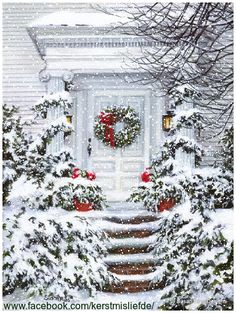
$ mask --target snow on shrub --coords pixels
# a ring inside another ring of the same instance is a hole
[[[195,158],[196,164],[201,160],[202,150],[198,143],[182,136],[181,129],[197,125],[200,129],[202,120],[199,112],[191,110],[179,112],[174,119],[172,127],[163,145],[161,153],[151,163],[151,182],[141,184],[133,190],[130,199],[135,202],[142,202],[149,210],[153,210],[160,205],[161,201],[165,199],[173,199],[178,205],[171,210],[162,212],[159,216],[159,223],[153,252],[158,261],[157,269],[155,273],[153,282],[162,282],[164,286],[160,309],[167,310],[233,310],[233,239],[231,227],[233,218],[230,210],[221,210],[220,208],[232,208],[233,199],[232,146],[232,131],[227,131],[223,138],[224,147],[223,151],[224,167],[192,168],[174,157],[181,150]],[[188,99],[192,92],[183,97],[178,90],[176,104],[185,102],[187,95]]]
[[[68,211],[76,210],[73,202],[74,198],[78,199],[78,202],[83,203],[92,203],[95,210],[101,210],[106,207],[106,199],[102,192],[101,187],[96,182],[87,180],[86,178],[74,179],[67,177],[58,177],[56,178],[49,173],[41,184],[40,188],[31,180],[27,180],[26,176],[24,175],[13,184],[11,193],[9,197],[9,200],[13,205],[16,201],[23,206],[26,206],[32,209],[42,210],[45,211],[52,208],[61,208]],[[24,190],[20,192],[22,186],[24,186]]]
[[[4,244],[3,251],[3,286],[4,294],[10,294],[17,288],[24,289],[31,296],[41,295],[58,299],[69,299],[77,296],[79,291],[83,289],[88,290],[92,295],[97,290],[101,290],[105,284],[112,281],[113,277],[109,273],[103,259],[106,253],[105,245],[106,239],[104,233],[100,231],[89,223],[86,219],[78,216],[75,213],[57,209],[47,212],[27,210],[13,210],[9,207],[5,212],[3,228],[3,240]]]
[[[228,180],[228,176],[226,174],[221,168],[217,167],[204,167],[206,168],[197,169],[193,170],[192,176],[186,177],[180,182],[183,187],[186,191],[187,196],[191,201],[191,206],[193,211],[201,211],[202,215],[207,215],[208,209],[221,208],[232,208],[233,187],[232,183]]]
[[[204,219],[200,212],[192,212],[190,202],[177,206],[173,211],[166,211],[161,214],[158,229],[158,235],[153,252],[158,258],[158,265],[153,282],[162,281],[165,286],[162,293],[160,308],[164,310],[232,310],[233,306],[233,248],[232,219],[233,215],[231,210],[220,210],[214,212],[205,208],[208,213],[208,219]]]
[[[143,202],[146,207],[150,210],[154,210],[159,206],[160,202],[166,199],[172,199],[177,203],[183,203],[190,198],[193,209],[204,211],[204,207],[213,208],[224,208],[233,206],[233,168],[232,164],[233,156],[233,128],[227,129],[221,140],[223,144],[222,155],[223,163],[223,167],[214,167],[196,168],[191,168],[176,158],[177,153],[184,152],[190,157],[195,159],[195,165],[199,165],[203,154],[203,150],[198,142],[183,135],[182,131],[187,128],[195,126],[200,130],[203,126],[203,118],[200,112],[192,107],[192,109],[179,111],[176,115],[169,133],[162,147],[160,154],[153,159],[150,167],[151,177],[151,183],[141,184],[133,189],[129,200],[136,202]],[[192,89],[187,90],[185,85],[184,88],[177,88],[176,94],[180,100],[176,105],[193,101],[190,97],[194,97]]]
[[[45,95],[36,103],[33,109],[35,113],[36,111],[37,116],[39,116],[46,119],[48,110],[54,108],[61,108],[65,114],[69,112],[67,111],[71,108],[72,104],[72,99],[69,93],[69,92],[64,91],[62,92],[61,92]]]
[[[3,109],[3,122],[2,126],[3,130],[2,145],[3,143],[3,200],[4,204],[7,202],[8,196],[11,190],[13,182],[21,175],[24,169],[24,164],[26,160],[26,152],[28,147],[27,144],[26,135],[23,130],[24,124],[21,120],[17,115],[18,111],[18,108],[14,106],[10,107],[4,104]]]
[[[35,139],[33,139],[28,136],[23,136],[27,144],[21,145],[21,149],[25,157],[23,162],[19,165],[14,163],[13,171],[19,172],[18,166],[21,170],[20,175],[12,174],[11,180],[8,184],[14,189],[5,193],[8,200],[15,202],[17,198],[25,203],[25,205],[34,209],[45,210],[55,207],[71,210],[75,209],[73,202],[75,197],[83,203],[92,203],[94,209],[101,209],[106,206],[105,198],[100,187],[94,182],[90,182],[86,179],[73,181],[71,178],[73,170],[76,166],[71,149],[64,147],[59,151],[51,152],[48,148],[54,138],[60,137],[62,141],[64,136],[70,134],[73,130],[72,125],[67,122],[65,114],[72,105],[72,100],[68,92],[63,92],[44,96],[36,104],[33,109],[36,114],[34,122],[36,123],[39,118],[48,118],[48,123],[45,123],[45,127],[40,130]],[[62,111],[62,117],[54,119],[47,115],[48,110],[55,109],[56,107]],[[19,156],[16,151],[13,156],[19,160]],[[12,123],[14,129],[16,123]],[[5,169],[4,174],[8,175]],[[11,115],[17,112],[13,111]]]

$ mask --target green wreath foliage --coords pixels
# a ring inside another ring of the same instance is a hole
[[[101,113],[108,114],[112,114],[115,119],[115,124],[111,127],[114,127],[116,123],[120,122],[124,122],[124,128],[118,132],[114,134],[115,142],[115,148],[120,148],[125,147],[131,145],[135,141],[137,137],[141,132],[141,123],[140,119],[134,109],[130,106],[126,107],[120,107],[112,106],[114,107],[109,107],[103,110],[95,119],[94,128],[94,132],[95,136],[107,146],[111,146],[109,141],[107,141],[106,136],[106,132],[107,126],[101,122]]]

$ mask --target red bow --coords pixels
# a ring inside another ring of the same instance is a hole
[[[73,171],[72,175],[72,179],[75,179],[79,177],[80,173],[80,169],[78,168],[74,168]]]
[[[107,113],[101,112],[101,113],[99,116],[99,117],[101,121],[105,126],[105,138],[107,142],[110,142],[111,147],[114,148],[115,148],[115,141],[114,130],[112,126],[116,123],[116,119],[114,115],[111,113]]]

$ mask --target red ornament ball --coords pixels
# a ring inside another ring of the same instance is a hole
[[[91,180],[91,181],[96,179],[96,174],[93,172],[87,172],[86,177],[87,175],[87,179]]]
[[[142,182],[145,182],[146,183],[151,181],[151,174],[147,171],[145,171],[141,173],[141,178]]]

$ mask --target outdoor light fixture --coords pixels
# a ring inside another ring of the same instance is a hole
[[[170,129],[174,114],[173,111],[167,111],[167,114],[163,115],[162,118],[162,125],[163,131],[169,131]]]
[[[67,115],[66,118],[67,123],[72,124],[72,115]]]

